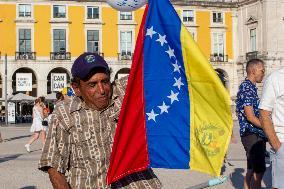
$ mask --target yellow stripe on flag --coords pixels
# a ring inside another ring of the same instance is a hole
[[[190,167],[191,169],[219,176],[220,173],[224,157],[227,151],[231,136],[233,123],[230,107],[230,98],[229,94],[218,77],[214,69],[200,50],[186,28],[182,24],[181,31],[181,42],[183,59],[187,78],[190,101]]]

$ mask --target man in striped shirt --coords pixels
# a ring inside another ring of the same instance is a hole
[[[89,188],[104,189],[108,188],[151,189],[161,188],[160,182],[151,169],[131,174],[117,181],[110,186],[106,184],[106,176],[110,160],[111,151],[114,139],[115,131],[127,81],[126,78],[117,81],[113,84],[110,83],[110,71],[108,66],[104,59],[97,54],[89,53],[84,53],[77,58],[72,67],[71,72],[73,77],[72,82],[72,87],[77,95],[68,101],[58,103],[51,119],[49,132],[39,165],[39,169],[48,172],[54,188]]]

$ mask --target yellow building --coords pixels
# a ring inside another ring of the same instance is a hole
[[[75,58],[83,52],[95,52],[101,54],[108,62],[112,70],[112,80],[119,77],[123,74],[127,74],[131,65],[131,59],[134,51],[136,38],[139,30],[140,24],[145,6],[134,12],[120,12],[115,10],[104,2],[76,1],[36,1],[31,3],[30,1],[0,1],[0,48],[1,56],[0,63],[3,68],[4,61],[4,55],[7,54],[8,63],[7,82],[7,91],[9,95],[21,92],[28,93],[33,96],[39,96],[60,90],[64,86],[70,81],[70,69]],[[233,11],[230,4],[223,3],[218,7],[212,3],[205,6],[200,3],[195,4],[183,3],[179,1],[172,1],[181,19],[187,27],[206,56],[217,70],[227,78],[233,71],[232,66],[234,61],[233,44],[234,20]],[[3,97],[4,91],[3,82],[4,74],[4,69],[1,69],[0,76],[0,97]],[[232,88],[228,81],[226,85],[229,90]],[[26,82],[21,84],[23,80]]]

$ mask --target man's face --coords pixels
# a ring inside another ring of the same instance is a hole
[[[254,73],[255,77],[255,81],[258,83],[262,82],[263,78],[264,78],[265,70],[264,65],[260,63],[261,64],[258,64],[256,65]]]
[[[77,86],[73,86],[73,90],[74,89],[77,96],[81,96],[87,105],[87,106],[96,110],[102,110],[108,106],[109,105],[112,93],[111,85],[109,76],[107,74],[103,73],[96,73],[87,81],[80,80],[80,84]]]

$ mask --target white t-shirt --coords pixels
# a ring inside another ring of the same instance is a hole
[[[261,100],[260,103],[259,108],[264,110],[271,111],[272,113],[272,119],[275,129],[277,135],[281,143],[283,143],[284,141],[284,67],[270,74],[266,79],[264,83]]]

